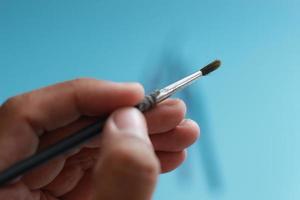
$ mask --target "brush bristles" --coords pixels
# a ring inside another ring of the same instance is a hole
[[[204,67],[199,71],[201,71],[203,76],[204,76],[217,69],[221,65],[221,61],[220,60],[216,60],[212,62]]]

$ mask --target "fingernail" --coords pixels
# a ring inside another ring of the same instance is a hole
[[[142,114],[137,109],[133,108],[124,108],[114,113],[113,118],[113,122],[118,130],[127,134],[131,134],[144,140],[148,137],[147,134],[147,127],[144,119]]]
[[[184,126],[188,123],[192,121],[193,120],[188,119],[184,119],[180,122],[179,126]]]

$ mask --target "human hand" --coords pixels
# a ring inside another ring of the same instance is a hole
[[[73,133],[77,130],[95,121],[96,117],[111,114],[106,123],[103,133],[85,144],[38,167],[7,186],[0,188],[0,199],[11,200],[54,200],[58,199],[67,200],[115,199],[146,200],[151,199],[158,174],[173,170],[182,163],[186,155],[185,149],[195,141],[199,133],[199,129],[196,123],[190,120],[183,120],[185,113],[185,106],[182,101],[171,99],[164,101],[143,115],[136,108],[129,108],[140,102],[144,96],[143,89],[139,84],[125,83],[117,83],[87,79],[79,79],[62,83],[11,98],[0,107],[0,172],[14,163],[25,158]]]

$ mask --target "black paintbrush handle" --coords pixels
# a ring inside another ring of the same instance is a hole
[[[105,123],[106,119],[101,119],[85,128],[84,128],[69,136],[63,139],[57,143],[42,151],[37,153],[34,155],[13,165],[13,166],[7,169],[0,173],[0,186],[4,185],[8,182],[20,176],[26,172],[36,167],[57,156],[75,147],[91,138],[96,135],[101,133]],[[138,108],[142,113],[150,109],[156,105],[156,97],[159,93],[157,90],[149,95],[145,96],[144,100],[134,107]]]
[[[101,132],[103,128],[105,120],[99,121],[65,138],[57,143],[42,151],[24,160],[17,163],[11,167],[0,173],[0,186],[2,186],[6,183],[20,176],[31,169],[38,166],[55,157],[75,147],[94,136]]]

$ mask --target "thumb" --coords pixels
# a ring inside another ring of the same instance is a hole
[[[152,196],[160,169],[159,162],[155,155],[149,139],[145,120],[142,114],[135,108],[123,108],[113,113],[108,120],[105,126],[102,140],[103,144],[101,150],[101,156],[95,170],[95,180],[96,200],[108,199],[137,200],[150,200]]]

